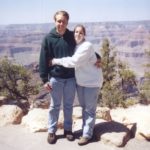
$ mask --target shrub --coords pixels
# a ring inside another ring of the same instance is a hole
[[[33,85],[32,86],[30,81],[32,80],[31,75],[31,73],[24,67],[20,65],[14,63],[7,58],[3,58],[5,59],[0,60],[0,94],[7,97],[10,100],[15,102],[15,100],[18,105],[22,106],[24,99],[24,102],[28,102],[30,95],[33,95],[37,93],[38,92],[37,87],[38,86]]]

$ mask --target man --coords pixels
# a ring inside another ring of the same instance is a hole
[[[57,138],[56,133],[57,129],[57,125],[59,114],[61,103],[62,99],[63,100],[64,122],[64,135],[69,141],[73,141],[74,140],[74,136],[72,132],[72,121],[73,101],[74,101],[76,85],[74,73],[74,69],[72,68],[66,68],[58,65],[52,66],[49,65],[49,61],[53,59],[54,58],[60,58],[73,55],[75,48],[75,42],[73,34],[73,32],[69,31],[67,28],[68,23],[69,19],[69,14],[65,11],[59,11],[54,14],[55,27],[51,30],[49,34],[47,34],[43,40],[41,48],[39,67],[40,71],[40,76],[44,84],[44,88],[50,91],[51,101],[49,109],[48,130],[48,143],[53,144],[56,142]]]

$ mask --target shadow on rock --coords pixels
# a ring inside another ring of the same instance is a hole
[[[124,125],[118,122],[112,121],[108,122],[106,122],[100,123],[95,125],[94,132],[94,139],[98,141],[101,140],[102,136],[107,133],[126,133],[125,137],[123,134],[122,137],[122,144],[119,145],[119,147],[125,146],[126,144],[129,140],[130,139],[135,137],[136,127],[136,123],[132,124],[132,127],[130,129],[128,128]],[[112,138],[116,138],[118,137],[114,137],[118,135],[113,135]]]
[[[108,122],[103,122],[95,125],[94,132],[93,136],[90,142],[90,143],[95,142],[96,142],[100,141],[102,136],[107,133],[109,134],[110,133],[126,133],[126,136],[122,136],[122,141],[120,145],[118,145],[118,147],[122,147],[126,145],[126,144],[129,140],[130,139],[135,137],[136,127],[136,123],[134,124],[132,124],[132,128],[128,128],[124,125],[118,122],[112,121]],[[77,139],[79,139],[82,135],[82,130],[79,130],[74,132],[76,140]],[[112,135],[112,138],[116,138],[116,135]]]

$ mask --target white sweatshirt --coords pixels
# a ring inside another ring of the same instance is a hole
[[[85,41],[80,44],[76,46],[76,49],[74,55],[71,57],[65,57],[57,59],[53,59],[52,63],[55,64],[61,65],[68,68],[75,68],[75,74],[76,80],[78,85],[86,87],[101,87],[103,82],[102,68],[97,68],[94,64],[97,60],[95,53],[95,52],[91,43],[86,41]]]

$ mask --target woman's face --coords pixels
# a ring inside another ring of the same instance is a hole
[[[85,35],[83,30],[82,27],[76,27],[74,34],[74,37],[77,44],[78,44],[85,40]]]

